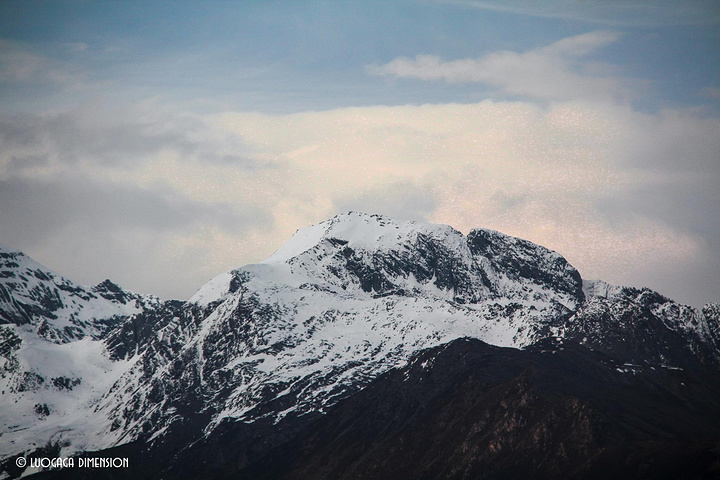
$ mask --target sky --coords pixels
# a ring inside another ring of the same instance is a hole
[[[126,288],[166,298],[187,299],[208,280],[222,272],[267,258],[299,229],[351,210],[451,225],[466,234],[473,228],[490,228],[539,243],[563,254],[585,278],[654,289],[677,301],[698,307],[720,299],[720,5],[715,0],[381,1],[184,1],[0,0],[0,244],[20,250],[59,273],[88,286],[109,278]]]

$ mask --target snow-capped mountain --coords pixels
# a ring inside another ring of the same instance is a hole
[[[0,456],[5,457],[21,451],[31,451],[52,441],[64,441],[64,432],[72,436],[79,430],[84,436],[95,419],[88,416],[95,404],[127,369],[126,362],[114,362],[108,355],[102,339],[116,328],[129,316],[157,308],[161,303],[158,298],[127,292],[108,280],[89,288],[75,283],[47,269],[20,252],[0,246],[0,393]],[[94,447],[94,443],[83,441],[74,448]]]
[[[155,307],[160,302],[156,298],[124,291],[110,280],[106,280],[90,288],[79,285],[45,268],[22,253],[0,245],[0,323],[28,327],[28,331],[33,331],[46,340],[56,343],[66,343],[86,337],[98,339],[117,325],[121,318]]]
[[[1,250],[0,309],[1,400],[0,457],[6,459],[52,444],[64,454],[107,448],[138,441],[153,445],[184,432],[187,445],[212,436],[230,424],[278,424],[323,413],[392,369],[402,368],[420,352],[460,338],[474,338],[495,346],[525,348],[547,338],[565,339],[629,364],[666,368],[697,364],[717,368],[720,359],[719,306],[711,304],[701,311],[677,304],[654,292],[585,281],[561,255],[533,243],[490,230],[475,229],[466,236],[448,226],[392,220],[386,217],[351,212],[299,231],[267,260],[226,272],[207,283],[188,302],[165,302],[127,292],[108,281],[91,288],[81,287],[45,269],[17,251]]]

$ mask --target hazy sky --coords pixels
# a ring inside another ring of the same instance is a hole
[[[449,224],[466,233],[473,227],[491,228],[537,242],[561,252],[585,277],[653,289],[695,307],[720,298],[720,5],[716,0],[392,1],[55,1],[1,0],[0,5],[0,243],[25,251],[39,262],[81,283],[92,284],[108,278],[139,292],[184,299],[217,273],[266,258],[298,229],[350,209]]]

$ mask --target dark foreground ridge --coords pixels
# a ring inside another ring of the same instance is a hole
[[[475,339],[462,339],[419,353],[405,366],[386,372],[362,390],[329,409],[326,414],[286,418],[277,424],[259,421],[251,425],[228,421],[204,440],[191,446],[184,445],[181,431],[167,437],[166,443],[149,447],[140,442],[103,455],[129,455],[131,471],[102,470],[81,472],[72,470],[45,473],[31,478],[46,479],[104,478],[251,479],[499,479],[519,478],[548,479],[720,479],[720,377],[716,370],[697,364],[691,369],[661,368],[627,365],[572,341],[550,338],[522,350],[494,347]]]

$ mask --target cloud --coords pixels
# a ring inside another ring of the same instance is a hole
[[[94,283],[109,277],[134,290],[153,293],[166,297],[189,296],[200,285],[224,268],[218,263],[213,251],[205,246],[229,241],[262,224],[264,214],[262,210],[222,204],[207,204],[191,200],[183,193],[167,189],[149,189],[81,175],[63,175],[50,179],[15,179],[0,181],[0,233],[3,244],[19,245],[41,258],[47,258],[49,266],[65,275],[87,283]]]
[[[620,26],[700,25],[715,24],[720,22],[720,9],[714,0],[635,0],[631,1],[599,0],[584,1],[572,0],[548,0],[541,2],[529,0],[439,0],[440,2],[499,12],[547,18],[555,18],[607,25]]]
[[[703,89],[702,89],[700,93],[703,96],[713,99],[717,100],[720,99],[720,88],[711,87],[707,87]]]
[[[370,212],[384,215],[403,220],[426,220],[437,207],[437,202],[431,185],[420,186],[409,183],[397,183],[383,185],[379,187],[367,189],[354,196],[340,198],[336,200],[335,210],[341,212],[354,211]]]
[[[229,164],[243,168],[266,168],[267,164],[261,165],[242,155],[246,149],[236,138],[220,138],[202,118],[191,114],[164,108],[154,101],[148,101],[129,108],[111,108],[99,102],[86,102],[71,110],[38,114],[22,114],[0,117],[0,141],[3,155],[0,159],[0,178],[3,174],[3,159],[7,168],[12,164],[16,169],[24,166],[37,172],[40,166],[45,167],[47,172],[57,172],[72,167],[98,168],[102,165],[119,170],[132,165],[140,165],[162,154],[171,154],[199,159],[204,162]]]
[[[46,61],[41,57],[19,46],[17,43],[6,40],[0,40],[0,81],[5,82],[13,82],[15,83],[30,80],[40,71],[46,67]]]
[[[217,224],[231,231],[243,218],[223,204],[207,205],[192,201],[175,191],[158,189],[152,190],[132,185],[123,185],[83,176],[65,175],[51,179],[16,179],[0,182],[0,201],[4,207],[2,214],[4,229],[8,232],[21,229],[28,216],[37,221],[31,227],[33,236],[40,238],[51,234],[55,230],[84,224],[93,225],[99,230],[121,234],[124,230],[134,228],[149,228],[159,233],[177,230],[190,230],[199,223],[208,222]]]
[[[618,33],[598,31],[566,38],[545,47],[522,53],[507,51],[490,54],[478,59],[443,60],[439,57],[430,55],[418,55],[413,58],[399,57],[384,65],[370,65],[366,69],[370,74],[403,78],[413,78],[428,81],[444,81],[448,83],[484,83],[497,88],[507,95],[549,100],[588,99],[622,99],[628,94],[617,79],[592,73],[587,66],[583,67],[578,61],[604,46],[616,42],[619,37]],[[598,64],[594,62],[592,70],[600,70]]]
[[[27,45],[12,40],[0,39],[0,83],[13,84],[47,84],[77,88],[85,82],[85,75],[75,71],[67,64],[63,64],[37,53]]]
[[[69,51],[74,52],[83,52],[87,50],[88,49],[88,45],[86,43],[82,42],[70,42],[64,44],[64,48],[65,46]]]

